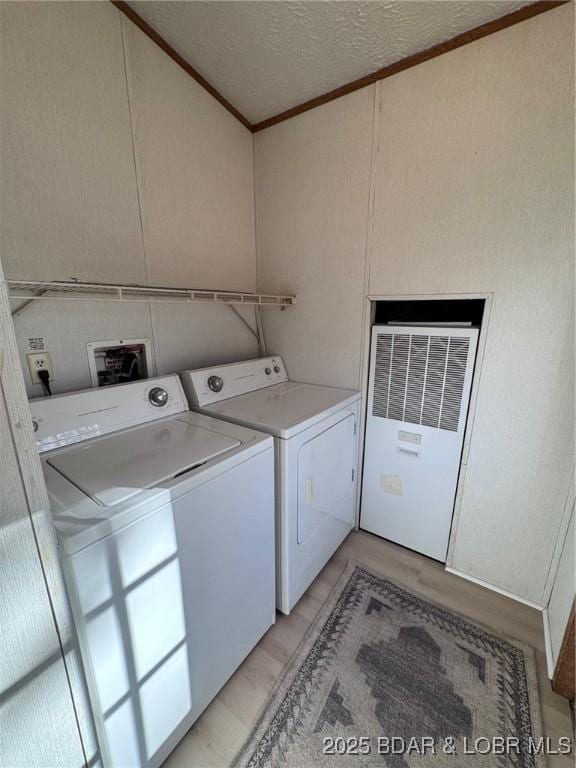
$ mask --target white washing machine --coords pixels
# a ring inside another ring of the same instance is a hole
[[[158,767],[275,619],[274,498],[274,458],[272,437],[189,411],[178,376],[165,377],[31,401],[31,410],[62,555],[62,561],[90,689],[103,765]]]
[[[289,381],[282,358],[275,356],[215,367],[182,372],[181,377],[191,408],[205,414],[263,431],[274,436],[276,464],[277,554],[277,608],[287,615],[354,525],[355,515],[359,407],[360,393],[349,390]]]

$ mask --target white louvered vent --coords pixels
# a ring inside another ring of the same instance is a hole
[[[453,431],[458,431],[460,413],[470,341],[468,337],[396,333],[382,333],[377,336],[372,411],[374,416]]]

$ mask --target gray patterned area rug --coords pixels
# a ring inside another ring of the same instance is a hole
[[[299,768],[387,766],[391,768],[464,768],[541,768],[546,764],[537,747],[541,736],[540,711],[532,650],[498,636],[355,564],[350,563],[269,699],[249,739],[234,761],[235,768]]]

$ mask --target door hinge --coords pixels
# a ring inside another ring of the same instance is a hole
[[[352,469],[352,483],[354,483],[355,475],[355,471],[356,470]]]

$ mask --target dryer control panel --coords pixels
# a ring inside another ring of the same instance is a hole
[[[184,371],[181,375],[182,383],[190,404],[194,407],[200,407],[233,397],[281,383],[286,382],[288,378],[284,364],[280,356],[272,356],[207,368]]]

